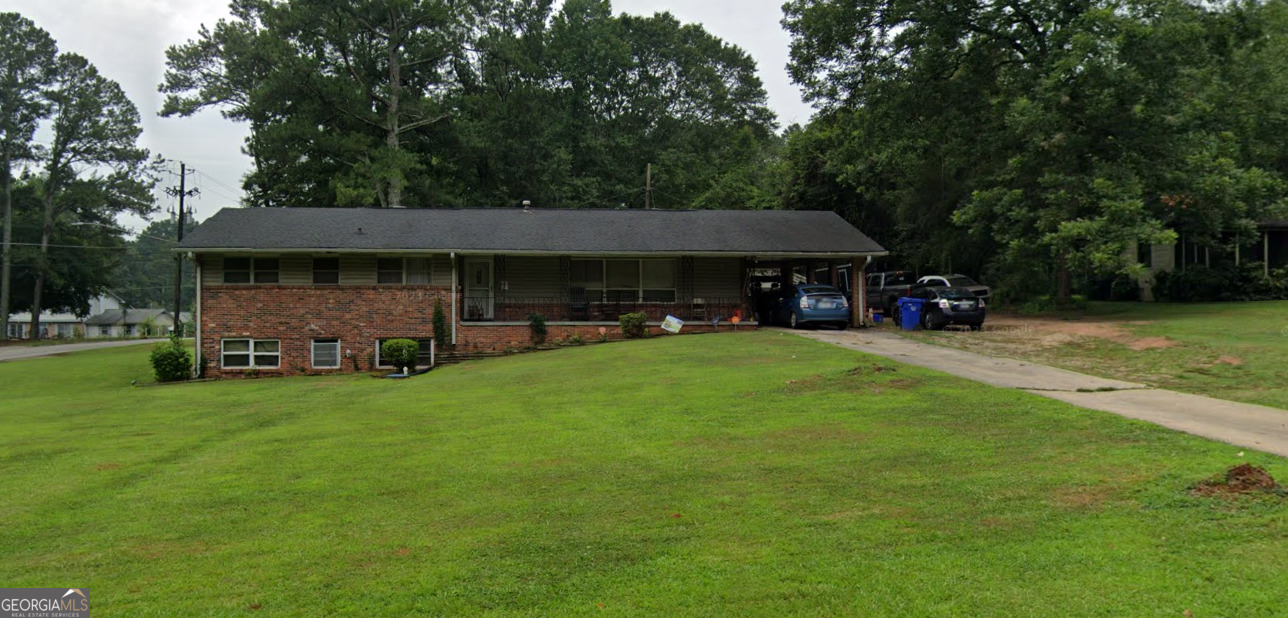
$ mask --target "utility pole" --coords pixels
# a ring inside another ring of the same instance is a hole
[[[645,200],[645,210],[649,209],[651,206],[651,196],[652,192],[651,177],[651,163],[648,163],[646,167],[646,177]]]
[[[183,230],[185,214],[184,207],[185,197],[198,195],[200,191],[196,188],[185,190],[185,183],[188,172],[185,163],[180,162],[179,184],[177,188],[172,187],[164,189],[167,194],[178,197],[177,242],[181,242],[183,238]],[[181,308],[181,290],[183,271],[183,259],[181,253],[175,252],[175,271],[173,305],[174,309],[173,316],[173,333],[182,337],[180,314]]]

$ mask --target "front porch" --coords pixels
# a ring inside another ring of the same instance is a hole
[[[490,323],[527,323],[531,315],[540,315],[549,323],[605,323],[616,324],[622,314],[642,312],[647,315],[650,322],[660,322],[670,315],[686,321],[728,321],[733,315],[746,320],[752,313],[741,297],[694,297],[682,302],[643,301],[625,296],[591,299],[584,293],[550,297],[540,296],[533,297],[505,295],[494,298],[482,295],[464,296],[461,322],[467,324]]]

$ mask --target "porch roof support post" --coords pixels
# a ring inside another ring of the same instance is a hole
[[[451,344],[454,346],[457,342],[457,326],[459,318],[457,303],[458,285],[458,269],[457,258],[455,252],[451,252],[450,257],[452,265],[451,309],[452,317],[452,323]]]
[[[203,276],[200,258],[194,259],[195,265],[195,282],[196,286],[194,310],[194,325],[195,329],[194,338],[194,360],[192,374],[192,378],[198,378],[202,370],[201,353],[202,334],[201,329],[201,307]]]

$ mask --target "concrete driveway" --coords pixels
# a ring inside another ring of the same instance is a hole
[[[795,331],[805,337],[943,372],[999,387],[1019,389],[1086,408],[1108,412],[1235,445],[1288,457],[1288,411],[1270,407],[1228,401],[1154,388],[1141,384],[1102,378],[1018,360],[994,357],[913,341],[893,333],[876,330],[849,330],[845,331]]]
[[[45,345],[13,345],[0,347],[0,362],[48,356],[86,350],[127,346],[165,341],[165,339],[154,338],[152,339],[141,339]]]

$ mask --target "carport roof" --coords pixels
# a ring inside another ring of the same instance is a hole
[[[465,253],[514,253],[607,254],[611,253],[720,254],[772,256],[807,255],[883,255],[886,250],[837,215],[827,211],[660,210],[454,209],[237,208],[220,210],[179,244],[177,250],[195,252],[282,252],[325,251],[346,252],[451,251]]]

